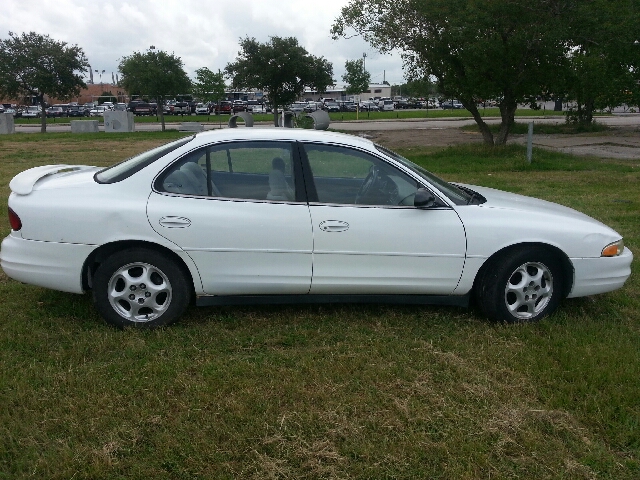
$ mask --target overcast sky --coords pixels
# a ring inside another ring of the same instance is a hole
[[[295,37],[310,54],[328,59],[333,65],[335,81],[342,84],[345,60],[361,58],[366,53],[366,69],[371,73],[372,83],[380,83],[385,79],[392,84],[404,83],[400,54],[381,55],[360,38],[331,40],[330,27],[349,0],[324,0],[316,2],[304,0],[4,0],[0,9],[0,38],[7,38],[10,31],[20,34],[31,31],[50,35],[53,39],[77,45],[83,49],[93,70],[106,71],[101,80],[110,82],[112,73],[117,74],[118,60],[136,51],[143,52],[152,46],[180,57],[189,76],[194,79],[196,69],[204,67],[217,71],[236,59],[239,48],[239,39],[248,36],[265,43],[270,36]],[[94,82],[100,82],[100,76],[94,73]]]

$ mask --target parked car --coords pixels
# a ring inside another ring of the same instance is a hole
[[[125,103],[117,103],[113,106],[113,110],[116,111],[126,111],[127,109],[127,104]]]
[[[340,110],[340,106],[337,102],[333,101],[325,101],[324,104],[324,110],[325,110],[330,113],[333,112],[339,112]]]
[[[444,109],[462,109],[464,108],[462,104],[457,100],[449,100],[441,103],[441,108]]]
[[[215,105],[214,110],[215,114],[231,114],[232,112],[232,103],[229,101],[220,101]]]
[[[234,113],[242,112],[246,110],[246,104],[244,101],[240,100],[234,100],[232,103],[232,109]]]
[[[303,113],[307,104],[304,102],[294,102],[286,109],[296,114],[298,114]]]
[[[89,114],[90,110],[86,109],[84,106],[78,105],[74,105],[69,107],[67,114],[70,117],[82,117],[89,116]]]
[[[209,109],[208,106],[203,103],[197,103],[196,107],[195,108],[195,113],[198,115],[206,115],[209,113]]]
[[[247,102],[246,110],[255,114],[262,114],[267,113],[267,108],[264,103],[261,102],[256,100],[251,100]]]
[[[393,100],[387,99],[389,100],[381,100],[378,106],[381,111],[394,111],[395,108]]]
[[[340,111],[345,112],[355,112],[357,109],[356,103],[348,101],[344,101],[342,102],[338,102],[340,107]]]
[[[372,101],[361,101],[359,104],[359,109],[362,111],[377,111],[378,107],[376,103]]]
[[[191,108],[189,102],[183,101],[178,101],[171,105],[170,112],[168,113],[175,115],[190,115],[191,113]]]
[[[96,106],[90,110],[89,115],[90,117],[103,116],[105,111],[109,111],[110,110],[106,107],[102,105],[98,105]]]
[[[485,315],[500,321],[535,321],[555,311],[562,299],[606,292],[622,287],[629,275],[633,256],[616,231],[577,211],[553,203],[483,187],[446,182],[395,153],[361,137],[302,129],[250,129],[222,129],[185,137],[106,168],[63,164],[34,167],[19,174],[9,182],[8,217],[11,228],[0,249],[0,265],[7,276],[25,283],[72,293],[91,291],[96,308],[108,323],[118,326],[161,326],[177,321],[194,297],[197,305],[297,302],[370,302],[447,303],[464,306],[473,295]]]
[[[22,111],[22,115],[21,113],[22,118],[38,118],[42,116],[42,111],[40,106],[26,106]]]
[[[152,107],[149,103],[145,102],[136,102],[131,111],[137,116],[148,115],[152,115],[153,111]]]
[[[47,117],[50,118],[60,118],[66,116],[66,115],[65,111],[60,107],[52,106],[48,108],[47,108],[45,112]]]

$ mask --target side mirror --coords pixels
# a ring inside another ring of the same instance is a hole
[[[428,208],[432,207],[435,203],[435,198],[433,194],[428,190],[424,188],[419,188],[414,197],[414,206],[418,208]]]

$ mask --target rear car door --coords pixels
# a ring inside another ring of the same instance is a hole
[[[305,199],[301,172],[296,151],[289,142],[261,141],[243,141],[210,145],[187,154],[163,172],[156,180],[148,201],[147,214],[152,227],[161,235],[178,245],[192,257],[198,268],[202,282],[202,293],[214,295],[281,294],[305,294],[309,292],[312,267],[312,233],[308,206]]]

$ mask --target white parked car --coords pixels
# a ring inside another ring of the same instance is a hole
[[[606,292],[622,287],[630,273],[632,255],[617,232],[580,212],[549,202],[482,187],[448,183],[402,157],[361,137],[302,129],[251,129],[208,131],[169,143],[107,168],[65,165],[38,166],[12,178],[8,203],[11,232],[1,244],[0,263],[6,275],[19,281],[76,294],[91,290],[97,310],[113,325],[160,326],[178,320],[194,296],[198,305],[279,302],[386,302],[467,304],[473,294],[488,317],[502,321],[535,321],[554,311],[562,299]]]
[[[207,115],[209,112],[209,108],[203,103],[197,103],[195,109],[196,116],[197,115]]]
[[[21,116],[24,118],[38,118],[42,116],[42,110],[40,106],[27,106],[27,107],[23,109]]]
[[[106,107],[102,105],[98,105],[91,109],[89,113],[89,116],[93,117],[98,116],[104,116],[104,111],[109,111],[108,107]]]

